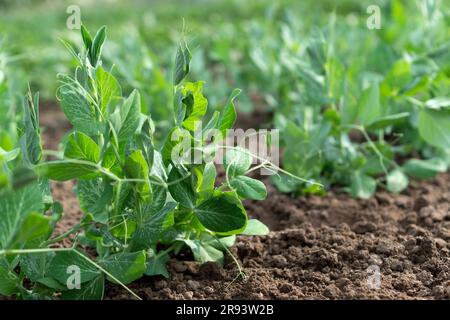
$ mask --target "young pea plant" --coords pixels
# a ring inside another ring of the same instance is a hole
[[[177,158],[189,149],[210,153],[205,134],[199,137],[194,133],[198,122],[204,122],[207,109],[207,100],[202,94],[203,82],[187,82],[191,56],[186,44],[182,42],[177,51],[174,76],[174,107],[175,123],[161,150],[155,149],[154,138],[155,126],[150,116],[142,113],[139,92],[134,90],[127,98],[121,98],[121,88],[112,73],[103,68],[101,54],[106,35],[106,27],[101,28],[93,38],[83,25],[81,32],[85,49],[78,53],[69,43],[64,43],[79,63],[74,75],[60,75],[57,96],[64,112],[73,127],[62,143],[64,151],[59,159],[44,162],[42,154],[58,156],[58,152],[42,151],[40,140],[36,97],[25,117],[26,128],[23,138],[23,151],[28,165],[33,167],[42,183],[28,187],[11,199],[3,198],[1,204],[9,213],[18,208],[22,223],[26,226],[38,225],[43,227],[30,239],[22,239],[23,229],[8,230],[10,223],[0,225],[8,233],[2,232],[0,256],[1,262],[0,276],[14,278],[14,284],[0,290],[0,294],[18,294],[51,298],[58,291],[63,299],[102,299],[104,292],[104,284],[106,280],[123,286],[132,293],[125,285],[145,275],[161,275],[169,277],[166,265],[170,254],[186,249],[191,250],[195,259],[201,263],[209,261],[224,263],[224,255],[233,244],[237,234],[266,235],[269,229],[257,220],[249,220],[241,199],[263,200],[266,196],[265,184],[245,176],[252,164],[252,156],[245,149],[230,147],[224,157],[226,181],[216,187],[216,168],[211,157],[206,161],[191,163]],[[61,205],[51,202],[47,179],[58,181],[77,180],[76,193],[84,216],[78,225],[59,236],[51,238],[54,225],[61,215]],[[239,91],[235,91],[223,109],[214,114],[205,127],[222,133],[231,128],[236,120],[236,113],[233,101]],[[53,248],[54,244],[75,234],[72,248]],[[179,133],[195,148],[178,149]],[[82,251],[86,247],[93,247],[97,250],[95,260]],[[24,278],[32,282],[33,289],[23,287]],[[71,272],[78,272],[80,276],[75,279]],[[14,213],[9,218],[19,221]],[[28,217],[39,220],[28,221]],[[19,268],[19,275],[13,270]],[[50,212],[50,216],[41,213]]]

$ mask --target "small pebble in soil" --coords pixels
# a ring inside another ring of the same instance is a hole
[[[164,280],[157,280],[159,281],[155,281],[154,286],[155,286],[155,290],[161,290],[167,287],[167,282]]]
[[[427,206],[431,203],[429,201],[426,196],[421,196],[415,200],[414,205],[414,210],[418,211]]]
[[[444,299],[446,296],[446,291],[443,286],[439,285],[437,286],[435,286],[432,290],[432,295],[437,299]]]
[[[330,285],[328,285],[323,292],[323,295],[328,298],[332,299],[337,298],[339,294],[339,290],[337,286],[332,284]]]
[[[176,291],[178,292],[182,292],[186,291],[186,285],[184,283],[180,283],[176,285]]]
[[[401,261],[395,260],[391,262],[390,266],[391,270],[399,272],[402,272],[404,269],[403,263]]]
[[[281,255],[274,255],[273,257],[273,261],[275,266],[281,268],[285,267],[287,265],[287,261],[286,257],[285,257]]]
[[[213,280],[219,280],[222,278],[221,267],[216,263],[210,262],[206,262],[200,266],[199,273],[199,275],[203,278],[209,278]]]
[[[342,290],[352,282],[347,278],[341,278],[336,281],[336,286],[340,289]]]
[[[282,284],[279,289],[281,293],[288,293],[292,291],[292,285],[291,285],[287,283],[283,284]]]
[[[195,291],[199,289],[200,285],[201,284],[197,281],[192,280],[188,280],[187,283],[187,288],[190,290]]]
[[[407,208],[409,203],[409,197],[401,195],[398,195],[395,200],[395,203],[398,207],[403,208]]]
[[[194,294],[192,291],[187,291],[183,293],[184,298],[189,300],[193,298]]]
[[[402,222],[406,225],[416,224],[417,222],[417,214],[414,212],[409,212],[403,220]]]
[[[371,265],[378,265],[378,266],[382,265],[383,261],[379,256],[374,254],[369,257],[368,264]]]
[[[208,286],[207,286],[203,288],[203,291],[208,294],[212,294],[214,291],[214,289],[212,287]]]
[[[355,233],[362,234],[370,232],[374,232],[377,228],[376,224],[372,222],[366,221],[359,221],[354,224],[352,228]]]
[[[431,219],[433,219],[435,221],[441,221],[445,219],[447,215],[447,214],[444,210],[440,210],[436,209],[436,211],[435,209],[431,215]]]

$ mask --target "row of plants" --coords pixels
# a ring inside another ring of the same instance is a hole
[[[168,53],[161,59],[144,43],[152,41],[143,30],[110,47],[104,60],[102,55],[107,29],[102,27],[93,37],[83,26],[80,51],[71,42],[63,41],[74,62],[74,73],[58,75],[57,99],[73,129],[61,140],[61,150],[43,150],[39,120],[39,96],[27,93],[22,110],[16,110],[9,77],[0,77],[0,213],[0,294],[25,299],[98,299],[103,297],[106,280],[120,285],[134,294],[126,285],[145,275],[169,276],[166,266],[171,254],[189,250],[197,261],[222,263],[237,235],[264,235],[269,231],[261,222],[248,218],[242,203],[244,199],[262,200],[268,195],[264,184],[249,177],[255,156],[237,147],[226,147],[224,159],[225,179],[218,179],[213,157],[219,151],[211,139],[213,129],[223,134],[234,125],[237,115],[234,101],[240,91],[229,92],[230,83],[242,86],[248,94],[240,105],[246,112],[258,107],[273,114],[273,122],[265,125],[281,129],[283,168],[294,174],[285,174],[272,164],[266,165],[280,173],[271,180],[283,192],[323,194],[327,187],[337,185],[356,197],[369,198],[379,185],[393,192],[400,192],[408,186],[409,178],[429,178],[448,169],[450,162],[450,123],[448,39],[448,14],[431,0],[413,20],[405,19],[407,9],[397,0],[383,8],[384,24],[382,30],[370,31],[332,15],[326,27],[321,29],[305,27],[292,13],[276,7],[268,9],[266,18],[226,25],[214,38],[206,31],[197,42],[209,44],[192,56],[184,40],[178,45],[173,75],[168,73]],[[53,233],[63,214],[62,205],[52,199],[50,181],[65,181],[77,179],[75,191],[84,215],[77,225],[60,236]],[[193,164],[189,151],[201,153],[202,162]],[[199,75],[213,85],[190,81]],[[73,242],[70,248],[61,247],[60,242],[68,238]],[[199,136],[196,128],[199,121],[204,127]]]
[[[181,43],[177,51],[172,85],[173,105],[175,119],[169,135],[161,148],[154,145],[155,124],[149,114],[142,113],[140,93],[137,89],[124,97],[119,83],[113,75],[102,66],[102,50],[106,37],[106,27],[101,28],[93,38],[84,26],[81,31],[84,46],[80,51],[65,42],[69,52],[79,61],[74,75],[63,74],[58,77],[59,85],[57,97],[66,116],[74,128],[61,141],[63,151],[43,150],[39,122],[39,96],[29,93],[25,99],[23,122],[20,131],[20,151],[18,146],[9,153],[1,154],[5,162],[20,156],[20,162],[36,175],[23,186],[13,185],[2,192],[0,198],[0,294],[25,299],[51,299],[58,293],[62,299],[102,299],[106,280],[124,287],[138,298],[126,285],[145,275],[158,275],[169,276],[166,266],[170,254],[189,249],[198,262],[214,261],[222,264],[237,234],[252,235],[264,235],[268,233],[267,227],[257,220],[249,219],[242,203],[243,199],[263,200],[267,195],[264,184],[247,176],[253,162],[252,155],[243,149],[231,147],[225,151],[224,162],[226,178],[221,184],[216,182],[216,168],[213,162],[217,149],[210,146],[208,135],[212,128],[221,133],[231,128],[236,120],[234,101],[239,92],[235,90],[222,109],[209,118],[205,118],[208,102],[202,93],[203,82],[190,82],[185,80],[190,68],[191,55],[185,43]],[[61,204],[52,200],[50,181],[65,181],[77,179],[76,192],[84,217],[77,225],[61,235],[54,235],[54,227],[63,214]],[[194,147],[206,161],[193,164],[184,155]],[[172,141],[173,134],[188,141],[187,149],[178,149],[179,140]],[[200,136],[194,134],[196,121],[206,123]],[[57,245],[67,237],[74,243],[69,249]],[[86,253],[88,248],[95,248],[95,255]]]
[[[305,25],[294,13],[283,6],[272,6],[267,9],[264,18],[223,25],[213,37],[206,31],[192,41],[206,44],[204,50],[197,50],[196,60],[203,68],[193,71],[209,79],[208,95],[217,107],[228,82],[243,88],[247,95],[240,98],[239,109],[245,112],[256,110],[273,114],[272,122],[253,125],[279,129],[282,142],[282,160],[284,169],[307,179],[307,183],[284,174],[271,179],[281,192],[323,194],[330,186],[338,186],[355,197],[370,198],[379,186],[393,192],[400,192],[407,188],[410,178],[426,179],[448,170],[450,147],[449,85],[448,34],[449,27],[448,12],[441,1],[413,4],[394,1],[382,5],[383,24],[381,30],[367,30],[365,14],[356,22],[332,13],[322,29]],[[245,41],[236,41],[235,34],[240,34]]]
[[[283,165],[286,170],[329,186],[341,186],[355,197],[370,198],[379,185],[392,192],[401,192],[408,186],[410,177],[424,179],[432,177],[438,173],[447,171],[450,165],[450,101],[449,97],[450,71],[448,32],[450,23],[438,6],[421,8],[421,16],[408,22],[404,15],[406,11],[399,2],[393,2],[383,13],[384,21],[382,30],[373,31],[343,24],[333,16],[325,29],[313,29],[304,47],[298,47],[302,40],[295,37],[295,30],[291,24],[283,26],[274,52],[264,53],[266,58],[262,72],[269,70],[269,79],[277,79],[273,93],[278,106],[274,107],[274,126],[280,129],[284,144]],[[280,191],[292,192],[323,193],[323,189],[283,178],[274,180]],[[282,62],[271,60],[275,53],[281,51]]]

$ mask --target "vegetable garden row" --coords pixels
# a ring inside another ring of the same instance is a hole
[[[286,4],[266,9],[266,19],[244,20],[193,35],[183,29],[174,53],[151,42],[152,37],[142,29],[117,38],[108,37],[105,25],[92,34],[83,24],[76,39],[63,39],[60,44],[67,52],[65,72],[57,74],[55,98],[70,125],[55,150],[44,148],[45,127],[39,122],[49,98],[41,99],[31,84],[19,100],[17,96],[27,80],[9,54],[8,42],[0,48],[0,296],[18,299],[101,299],[117,290],[129,298],[144,298],[136,284],[151,278],[153,290],[165,289],[170,278],[192,291],[200,290],[192,279],[209,267],[218,275],[228,272],[227,288],[251,282],[245,268],[268,264],[269,277],[277,283],[274,269],[293,271],[296,259],[309,256],[302,269],[310,270],[326,284],[320,296],[311,288],[313,298],[362,297],[345,293],[340,284],[355,270],[378,264],[380,254],[393,273],[413,269],[414,276],[428,272],[434,280],[420,281],[427,288],[422,295],[443,298],[448,287],[450,227],[448,169],[450,165],[450,99],[449,10],[437,0],[415,5],[395,1],[383,6],[383,28],[371,31],[337,12],[326,14],[325,23],[305,27]],[[254,129],[279,129],[280,165],[263,158],[240,146],[220,146],[210,133],[225,137],[229,129],[240,126],[241,118],[249,120]],[[54,190],[59,183],[76,180],[74,191],[82,216],[62,232],[55,232],[67,215],[64,203],[55,199]],[[295,290],[286,282],[245,298],[278,298]],[[301,279],[293,278],[295,288],[316,281],[300,270]],[[201,153],[201,162],[186,161],[188,152]],[[361,254],[368,264],[354,266],[354,257]],[[341,239],[334,238],[324,224],[337,229]],[[334,251],[338,247],[355,246],[352,252]],[[274,173],[267,177],[256,174],[261,168]],[[418,219],[407,223],[411,211],[417,212]],[[216,165],[216,154],[223,154],[223,165]],[[324,280],[319,274],[333,273],[330,269],[340,271]],[[217,296],[221,298],[243,297],[241,293]],[[317,214],[297,213],[304,207]],[[263,113],[263,123],[251,118]],[[427,190],[429,197],[421,195],[417,188]],[[401,220],[390,213],[400,209]],[[383,236],[390,241],[383,252]],[[401,261],[402,267],[395,268],[393,259]],[[381,225],[395,223],[395,227],[384,229]],[[378,213],[363,213],[364,206]],[[417,299],[417,290],[406,294]],[[307,290],[294,297],[308,297]],[[258,244],[270,252],[261,253]],[[345,214],[347,204],[352,217]],[[410,21],[407,12],[415,12]],[[211,266],[225,266],[225,271]],[[56,75],[58,68],[49,68]]]

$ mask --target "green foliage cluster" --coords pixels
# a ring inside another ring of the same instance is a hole
[[[57,291],[63,299],[99,299],[103,297],[105,280],[125,286],[146,274],[169,276],[166,266],[170,254],[189,249],[198,262],[224,262],[224,255],[233,244],[237,234],[252,235],[264,235],[268,233],[267,227],[257,220],[249,220],[242,204],[243,199],[263,200],[266,196],[266,189],[263,183],[246,176],[253,162],[252,155],[243,149],[231,147],[225,154],[226,180],[217,186],[214,158],[196,164],[174,160],[173,151],[177,144],[172,138],[173,132],[180,131],[199,150],[212,155],[207,139],[209,128],[223,132],[231,128],[236,120],[234,100],[239,91],[233,92],[226,105],[209,119],[205,119],[207,102],[202,93],[203,82],[189,82],[185,80],[190,68],[191,53],[183,41],[177,49],[172,88],[175,123],[161,149],[156,147],[154,141],[155,126],[149,114],[142,113],[140,93],[136,89],[123,98],[120,84],[110,71],[103,69],[101,55],[106,36],[106,27],[100,28],[94,37],[82,26],[83,51],[78,52],[67,42],[63,42],[79,64],[74,75],[60,74],[57,95],[64,113],[74,128],[62,140],[63,151],[56,160],[46,161],[40,137],[38,96],[27,96],[20,142],[23,163],[37,173],[37,179],[23,187],[8,191],[0,196],[0,210],[2,214],[0,225],[0,294],[17,296],[26,299],[51,299]],[[76,192],[84,216],[78,225],[59,236],[52,236],[55,226],[62,214],[62,205],[52,200],[49,181],[65,181],[77,179]],[[70,288],[71,274],[74,266],[81,272],[81,289]],[[75,234],[72,248],[54,248],[55,244]],[[201,136],[194,136],[196,120],[207,123]],[[8,161],[20,152],[15,148],[13,154],[7,153],[1,155]],[[96,257],[88,256],[84,248],[95,248]]]

